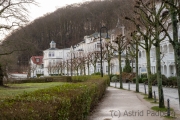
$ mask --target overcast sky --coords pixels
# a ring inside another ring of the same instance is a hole
[[[58,8],[68,5],[75,3],[81,3],[87,1],[92,1],[90,0],[36,0],[39,4],[38,6],[34,6],[34,5],[30,7],[29,11],[30,13],[29,12],[29,17],[30,21],[31,21],[39,17],[45,15],[43,14],[49,13],[54,11]]]

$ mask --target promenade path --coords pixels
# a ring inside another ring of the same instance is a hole
[[[158,112],[151,110],[152,105],[153,106],[157,106],[159,104],[154,104],[146,101],[146,100],[143,99],[144,96],[139,93],[137,93],[133,91],[124,90],[111,87],[107,87],[107,92],[103,99],[100,101],[98,105],[88,118],[88,120],[165,120],[168,118],[162,117],[162,116],[168,113],[164,112]]]

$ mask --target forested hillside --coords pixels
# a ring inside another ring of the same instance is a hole
[[[118,17],[121,24],[125,26],[126,30],[130,30],[132,26],[129,22],[124,19],[125,16],[131,16],[133,13],[134,4],[135,0],[107,0],[103,1],[98,1],[86,2],[81,4],[77,4],[69,5],[65,7],[57,9],[54,13],[50,13],[35,20],[31,23],[26,26],[15,31],[8,36],[3,43],[3,50],[7,50],[6,47],[13,49],[13,47],[23,47],[28,49],[14,54],[15,55],[13,63],[18,63],[18,65],[23,65],[27,64],[28,59],[33,55],[42,55],[42,51],[49,48],[49,44],[52,39],[57,43],[57,48],[69,47],[83,40],[83,36],[92,34],[95,32],[99,32],[100,26],[104,25],[110,30],[116,27]]]

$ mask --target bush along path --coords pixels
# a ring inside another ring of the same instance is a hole
[[[35,91],[33,92],[28,93],[24,93],[23,95],[16,96],[15,98],[11,99],[4,99],[6,100],[0,102],[0,119],[6,120],[23,119],[30,120],[34,119],[38,120],[43,119],[53,120],[57,119],[62,120],[77,120],[86,119],[87,116],[93,106],[95,106],[98,102],[100,98],[104,95],[106,90],[108,77],[101,78],[99,77],[91,77],[90,79],[86,80],[83,82],[71,83],[67,83],[63,85]]]

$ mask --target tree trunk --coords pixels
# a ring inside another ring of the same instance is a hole
[[[133,73],[133,69],[134,65],[133,63],[133,59],[131,59],[131,64],[132,68],[131,72]]]
[[[156,66],[157,76],[158,85],[159,99],[159,108],[164,108],[165,107],[164,104],[164,98],[163,94],[162,81],[161,66],[160,51],[160,45],[159,40],[156,40],[156,64],[157,68]]]
[[[86,75],[85,63],[83,66],[84,71],[84,75]]]
[[[96,62],[94,65],[94,73],[96,73]]]
[[[148,98],[152,98],[152,85],[151,74],[151,70],[150,66],[151,68],[150,57],[150,52],[147,48],[146,50],[146,54],[147,66],[147,70],[148,84]]]
[[[174,54],[175,62],[177,78],[178,93],[179,99],[179,106],[180,104],[180,43],[178,41],[178,26],[177,22],[178,24],[177,20],[178,21],[177,17],[178,13],[174,12],[176,11],[174,7],[170,6],[170,11],[172,24],[173,32],[173,45],[172,43],[174,50]],[[173,5],[174,3],[174,1],[173,0],[169,0],[169,3],[170,1]],[[180,13],[178,14],[180,15]],[[180,16],[178,17],[180,18]],[[180,9],[180,6],[179,7]]]
[[[89,69],[89,63],[87,63],[88,71],[88,76],[90,74]]]
[[[60,70],[60,74],[62,75],[62,67]]]
[[[108,60],[108,75],[110,78],[110,60]]]
[[[0,64],[0,86],[3,86],[3,75],[4,77],[3,73],[2,66]]]
[[[69,71],[68,68],[68,59],[67,61],[67,76]],[[71,64],[72,66],[72,63]],[[65,74],[65,73],[64,72],[64,74]]]
[[[77,69],[77,75],[78,77],[78,73],[79,71],[77,67]]]
[[[122,77],[122,73],[121,60],[121,54],[120,49],[118,53],[120,54],[118,55],[119,61],[119,76],[120,88],[123,89]]]
[[[179,103],[179,107],[180,105],[180,45],[178,45],[178,44],[174,46],[179,47],[179,49],[174,49],[175,51],[174,55],[175,53],[175,62],[176,68],[176,72],[177,76],[176,74],[177,78],[177,83],[178,89]]]
[[[136,41],[136,92],[139,92],[139,83],[138,70],[139,69],[138,66],[138,43]]]
[[[110,59],[108,59],[108,72],[109,80],[111,80],[110,73]],[[110,86],[110,82],[108,82],[108,86]]]

